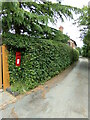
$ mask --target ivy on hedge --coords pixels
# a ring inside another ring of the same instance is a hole
[[[5,35],[4,33],[3,38],[3,43],[7,45],[8,47],[7,46],[9,53],[9,57],[8,57],[10,76],[10,83],[12,84],[16,84],[14,83],[19,82],[23,83],[23,86],[25,90],[28,90],[33,88],[42,82],[49,80],[51,78],[56,75],[67,67],[73,63],[73,62],[78,60],[78,56],[79,56],[77,51],[71,48],[67,45],[63,43],[57,42],[52,40],[38,39],[31,38],[27,36],[23,35],[22,36],[18,35],[11,34]],[[15,59],[16,51],[21,51],[21,63],[20,67],[17,67],[15,64]],[[19,91],[19,87],[17,85],[17,89],[15,89],[15,91]]]

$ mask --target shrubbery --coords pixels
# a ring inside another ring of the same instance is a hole
[[[6,35],[4,33],[3,38],[3,44],[5,44],[8,46],[9,56],[8,58],[10,75],[10,81],[13,86],[15,84],[13,83],[21,83],[21,85],[19,84],[19,87],[18,84],[14,90],[15,91],[19,91],[21,87],[21,92],[23,89],[27,90],[31,89],[35,87],[39,84],[48,80],[57,74],[62,71],[67,67],[73,63],[73,62],[78,60],[78,52],[67,45],[63,43],[57,42],[52,40],[38,39],[34,39],[26,36],[22,36],[10,34]],[[21,63],[20,67],[17,67],[15,64],[15,59],[16,51],[21,51]]]
[[[82,56],[85,57],[90,58],[90,46],[88,45],[89,46],[85,45],[82,47]]]

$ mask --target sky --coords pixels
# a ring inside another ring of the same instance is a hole
[[[75,24],[77,25],[73,25],[74,21],[72,20],[66,20],[63,22],[60,21],[62,20],[58,20],[56,24],[57,25],[54,25],[50,24],[50,26],[54,28],[59,29],[60,26],[63,26],[64,28],[64,29],[63,33],[69,35],[67,36],[71,36],[69,37],[74,40],[75,41],[76,41],[78,47],[82,47],[83,46],[83,42],[80,37],[79,39],[80,36],[80,33],[82,33],[78,30],[81,28],[77,27],[79,25]],[[81,8],[86,5],[88,5],[88,3],[90,0],[60,0],[63,2],[60,2],[64,5],[69,5],[75,7]],[[74,15],[75,20],[77,17],[78,19],[78,15]],[[52,0],[52,2],[55,2],[57,0]]]

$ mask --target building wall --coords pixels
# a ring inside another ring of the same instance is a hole
[[[75,43],[71,40],[68,40],[68,45],[74,49],[76,48],[76,47]],[[61,26],[60,25],[59,29],[63,34],[63,29],[65,29]]]

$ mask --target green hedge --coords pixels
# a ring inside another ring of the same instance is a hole
[[[8,34],[8,38],[7,35],[3,35],[3,43],[7,45],[8,46],[9,56],[8,58],[10,75],[10,82],[13,86],[16,83],[21,83],[21,86],[20,84],[13,90],[15,91],[19,91],[21,87],[21,92],[23,89],[27,90],[31,89],[35,87],[39,84],[44,82],[48,80],[62,71],[67,67],[73,63],[73,62],[78,60],[78,52],[67,45],[62,43],[50,40],[40,39],[35,39],[25,36],[14,35]],[[21,63],[20,67],[17,67],[15,64],[15,59],[16,51],[21,51]]]

